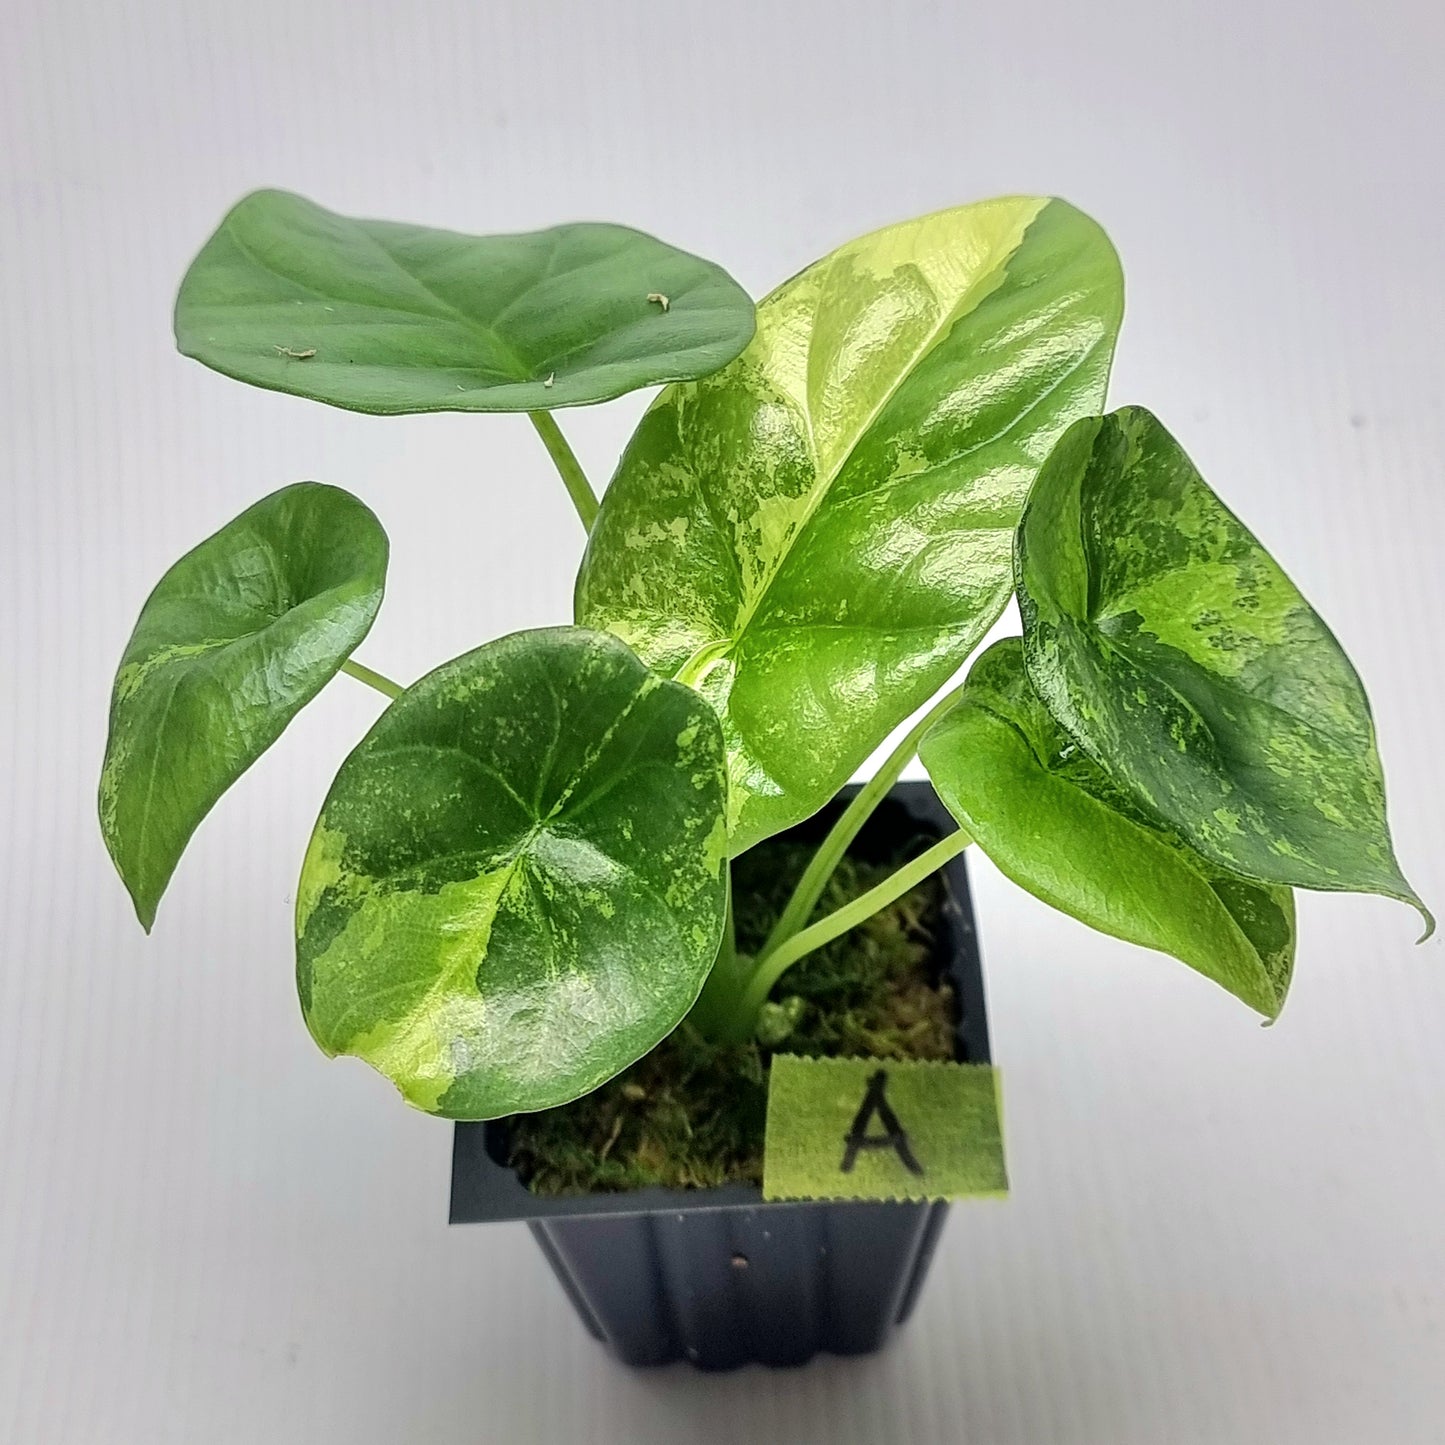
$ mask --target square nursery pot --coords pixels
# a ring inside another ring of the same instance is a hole
[[[450,1222],[525,1220],[587,1329],[621,1360],[636,1367],[685,1360],[707,1370],[728,1369],[754,1362],[777,1366],[802,1364],[820,1350],[847,1356],[875,1351],[910,1316],[947,1215],[947,1203],[765,1202],[755,1186],[735,1184],[708,1190],[649,1188],[633,1192],[562,1197],[535,1197],[507,1165],[507,1120],[455,1126]],[[956,991],[956,1059],[974,1063],[990,1061],[982,973],[963,854],[946,864],[944,914],[937,963]],[[864,858],[886,856],[902,845],[916,853],[954,826],[927,783],[902,782],[875,812],[849,852]],[[793,831],[800,840],[819,839],[838,813],[838,804]]]

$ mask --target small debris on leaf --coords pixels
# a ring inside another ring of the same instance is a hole
[[[668,296],[659,292],[649,292],[646,298],[648,302],[658,304],[665,314],[670,308],[670,300]]]
[[[313,358],[317,353],[316,347],[300,350],[296,350],[286,346],[277,345],[274,349],[277,354],[293,359],[302,360]]]
[[[545,388],[551,388],[555,382],[555,372],[548,375],[543,384]]]

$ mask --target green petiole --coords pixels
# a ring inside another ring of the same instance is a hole
[[[599,502],[577,458],[551,413],[545,410],[526,413],[547,449],[561,477],[585,530],[590,534],[599,510]]]
[[[730,1020],[729,1035],[744,1038],[750,1035],[761,1007],[786,970],[810,953],[859,924],[907,892],[973,842],[968,833],[960,829],[943,838],[874,887],[835,912],[800,931],[759,960]]]
[[[814,854],[758,957],[764,961],[804,928],[828,882],[859,831],[917,753],[921,740],[931,727],[951,709],[963,692],[962,685],[943,696],[916,724],[870,780],[860,788]]]
[[[342,663],[340,670],[393,700],[401,695],[405,690],[403,686],[353,659],[348,659]]]

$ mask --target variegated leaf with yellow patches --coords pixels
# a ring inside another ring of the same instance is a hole
[[[897,723],[939,689],[997,617],[1011,592],[1011,538],[1026,492],[1055,439],[1070,422],[1100,406],[1122,310],[1122,283],[1115,253],[1096,224],[1062,201],[1017,196],[960,207],[882,230],[849,243],[786,283],[759,305],[755,340],[735,363],[708,380],[669,388],[646,414],[608,490],[577,582],[576,620],[623,636],[654,667],[696,687],[719,710],[729,750],[731,847],[734,853],[806,816],[826,801]]]
[[[102,834],[144,927],[150,928],[163,892],[194,830],[228,787],[276,740],[287,724],[338,670],[366,635],[381,603],[388,557],[387,537],[368,507],[341,489],[307,481],[283,489],[255,504],[171,566],[148,598],[122,657],[112,696],[109,733],[99,795]]]
[[[1074,742],[1043,705],[1026,678],[1019,638],[1008,638],[985,651],[972,666],[960,701],[924,736],[919,753],[941,798],[960,824],[1002,872],[1040,899],[1104,933],[1177,957],[1269,1018],[1277,1016],[1289,985],[1295,947],[1293,896],[1288,888],[1246,880],[1209,862],[1134,804]]]
[[[411,1104],[439,1115],[477,1119],[559,1105],[593,1089],[656,1045],[689,1010],[718,952],[726,904],[723,747],[717,718],[696,692],[652,674],[624,644],[606,633],[557,628],[513,634],[449,662],[404,691],[343,765],[327,797],[303,866],[297,906],[298,986],[307,1024],[324,1051],[357,1055],[391,1078]]]
[[[1368,702],[1359,678],[1331,632],[1266,550],[1210,489],[1173,437],[1148,411],[1134,407],[1080,421],[1064,436],[1037,480],[1017,534],[1017,579],[1028,677],[1052,713],[1115,782],[1207,859],[1247,878],[1313,889],[1372,892],[1408,901],[1434,926],[1396,863],[1386,821],[1383,780]]]

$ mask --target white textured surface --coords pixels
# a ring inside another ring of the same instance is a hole
[[[449,1128],[405,1110],[362,1066],[325,1062],[305,1037],[291,983],[287,904],[305,836],[335,764],[376,712],[373,696],[341,679],[204,825],[147,942],[104,858],[91,807],[110,673],[144,592],[174,556],[261,494],[302,476],[348,485],[375,506],[394,537],[391,593],[365,659],[401,678],[512,627],[564,619],[581,536],[525,420],[443,417],[380,422],[238,387],[172,355],[167,314],[183,265],[232,199],[261,183],[297,188],[339,209],[491,231],[591,216],[635,223],[724,261],[757,293],[847,235],[921,211],[1009,189],[1060,192],[1100,217],[1124,254],[1131,299],[1113,397],[1153,406],[1288,566],[1356,657],[1376,703],[1401,855],[1425,897],[1445,907],[1439,826],[1445,338],[1442,23],[1436,3],[953,3],[503,4],[477,0],[248,0],[248,4],[7,0],[0,65],[0,920],[0,1439],[19,1445],[742,1441],[1423,1444],[1445,1439],[1445,951],[1414,948],[1408,911],[1366,899],[1305,898],[1296,996],[1273,1031],[1178,966],[1092,936],[977,870],[997,1055],[1006,1072],[1013,1199],[957,1211],[913,1326],[882,1358],[720,1378],[615,1369],[584,1336],[521,1227],[446,1229]],[[604,475],[641,402],[571,418],[585,462]]]

